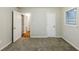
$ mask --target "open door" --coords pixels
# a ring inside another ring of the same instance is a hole
[[[14,42],[20,38],[21,38],[22,32],[22,24],[21,20],[22,22],[22,17],[20,12],[14,11],[13,12],[13,24],[12,22],[13,26],[13,29],[12,27],[13,31],[13,42]]]

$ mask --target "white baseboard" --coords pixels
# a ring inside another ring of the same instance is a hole
[[[48,36],[31,36],[31,38],[48,38]],[[54,38],[63,38],[61,36],[57,36]]]
[[[1,48],[0,47],[0,51],[6,47],[13,42],[11,42],[11,41],[5,45]]]
[[[56,38],[62,38],[62,36],[56,36]]]
[[[46,36],[31,36],[31,38],[49,38]]]
[[[70,44],[76,49],[79,51],[79,47],[78,47],[74,44],[68,40],[65,40],[63,36],[62,38]]]

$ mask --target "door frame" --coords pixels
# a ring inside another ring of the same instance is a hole
[[[13,14],[14,14],[12,10],[12,44],[13,42],[14,37],[13,28],[14,23],[13,20],[14,19],[13,16],[14,18]]]

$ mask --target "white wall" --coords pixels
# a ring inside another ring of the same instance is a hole
[[[77,14],[77,26],[70,26],[65,23],[65,17],[64,12],[68,9],[70,8],[62,8],[62,27],[63,31],[62,34],[64,35],[62,35],[64,39],[74,46],[76,48],[79,50],[79,15],[78,17],[79,13],[79,8],[76,9],[78,9]]]
[[[15,8],[4,7],[0,7],[0,51],[2,49],[10,43],[12,42],[12,10],[17,9]]]
[[[57,14],[56,15],[56,33],[57,31],[56,35],[57,37],[61,36],[61,16],[60,18],[61,14],[60,16],[61,12],[60,13],[61,9],[62,8],[54,8],[56,7],[52,8],[36,8],[32,7],[34,8],[20,8],[21,10],[20,11],[24,13],[31,13],[31,36],[42,36],[40,37],[45,36],[43,37],[47,36],[47,30],[46,26],[47,28],[46,17],[46,13],[49,12]]]

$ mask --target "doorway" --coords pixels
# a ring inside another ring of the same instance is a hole
[[[13,18],[12,23],[12,42],[14,42],[23,37],[23,38],[27,39],[25,38],[30,38],[30,14],[29,13],[25,13],[25,14],[15,11],[13,11],[12,16],[12,20]]]
[[[56,14],[49,12],[46,14],[47,20],[47,36],[50,37],[56,37]]]
[[[22,15],[22,37],[25,38],[30,38],[30,13],[26,13]]]

